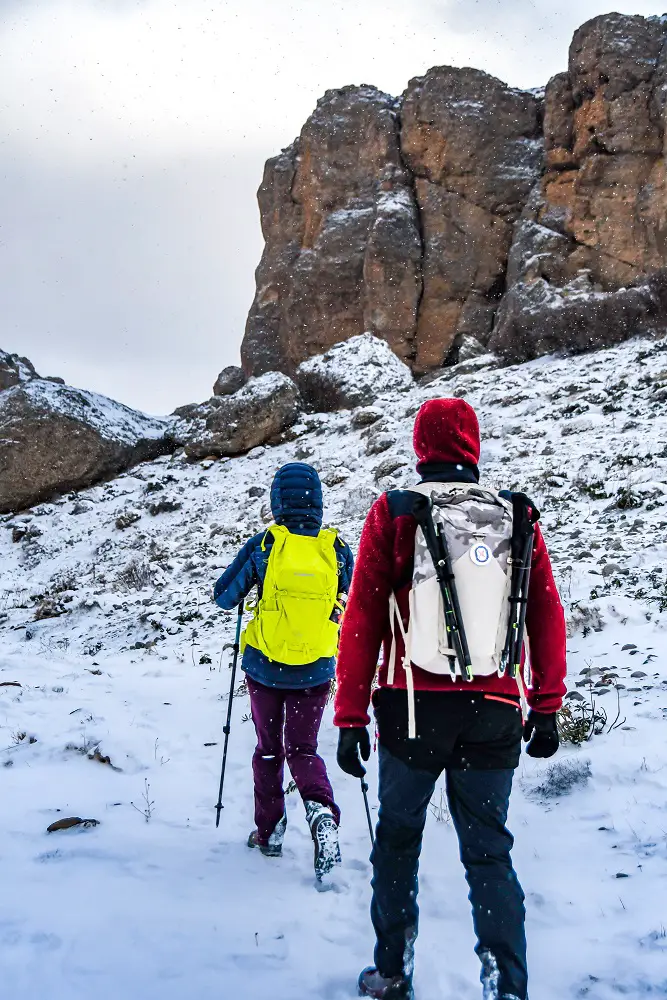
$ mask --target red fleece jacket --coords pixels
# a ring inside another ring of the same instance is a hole
[[[335,702],[335,724],[340,727],[366,726],[369,721],[368,708],[381,645],[383,649],[383,660],[378,677],[380,686],[386,686],[392,635],[389,620],[389,597],[394,590],[406,632],[409,624],[409,606],[416,526],[413,515],[392,516],[385,493],[373,504],[364,526],[342,628],[337,667],[337,690]],[[532,687],[527,693],[530,707],[542,713],[558,712],[565,692],[566,658],[566,640],[564,616],[543,537],[536,525],[526,623],[531,655]],[[463,400],[431,400],[420,409],[415,426],[415,447],[420,463],[460,463],[468,466],[476,464],[479,454],[479,435],[476,414]],[[492,694],[517,696],[517,680],[496,675],[454,682],[448,677],[428,673],[412,665],[416,690],[480,691]],[[403,644],[397,629],[397,651],[394,687],[406,688],[405,672],[402,667]]]

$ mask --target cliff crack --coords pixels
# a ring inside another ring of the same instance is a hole
[[[412,348],[408,356],[411,361],[416,360],[417,350],[417,333],[424,294],[424,266],[426,251],[426,242],[420,206],[418,200],[414,174],[408,164],[403,152],[402,143],[402,111],[399,104],[395,112],[395,122],[397,150],[400,162],[405,174],[407,185],[411,192],[415,213],[416,223],[420,246],[419,290],[415,307],[415,323],[412,338]]]

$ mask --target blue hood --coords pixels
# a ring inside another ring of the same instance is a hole
[[[276,473],[271,489],[271,508],[276,523],[284,525],[295,533],[316,535],[321,528],[323,517],[323,500],[321,483],[317,471],[307,463],[296,462],[286,464]]]

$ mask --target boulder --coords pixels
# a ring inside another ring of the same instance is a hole
[[[215,396],[206,402],[179,408],[175,413],[177,419],[174,429],[174,435],[177,442],[185,447],[186,454],[194,460],[211,456],[231,456],[241,454],[276,440],[280,434],[295,423],[301,411],[299,392],[294,382],[282,373],[272,372],[249,380],[241,389],[231,395]]]
[[[373,504],[379,496],[379,492],[369,484],[363,483],[358,485],[351,487],[347,493],[345,504],[345,512],[348,517],[365,517]]]
[[[374,424],[384,416],[383,412],[380,408],[371,406],[362,406],[355,410],[351,418],[351,426],[355,428],[368,428]]]
[[[630,337],[664,329],[667,324],[667,270],[651,277],[639,286],[608,292],[597,290],[587,272],[562,287],[553,286],[541,277],[528,283],[517,282],[507,295],[502,308],[502,314],[491,341],[491,347],[511,362],[522,362],[557,350],[580,351],[612,346]]]
[[[225,396],[234,394],[242,388],[246,382],[246,377],[242,368],[235,366],[227,366],[219,374],[213,387],[213,394],[216,396]]]
[[[406,391],[412,387],[413,380],[410,368],[395,355],[385,341],[366,333],[336,345],[324,354],[310,359],[299,366],[294,375],[306,408],[315,413],[366,406],[385,392]]]
[[[0,391],[0,513],[23,509],[48,499],[57,494],[87,487],[98,481],[113,477],[136,463],[155,458],[173,449],[169,420],[149,417],[103,396],[73,388],[54,381],[32,378]]]

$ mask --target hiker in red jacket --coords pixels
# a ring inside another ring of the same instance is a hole
[[[381,646],[383,654],[373,705],[379,736],[379,818],[372,858],[374,872],[371,914],[376,934],[375,965],[361,972],[359,995],[388,1000],[412,1000],[413,954],[418,922],[417,871],[427,810],[438,776],[445,771],[448,802],[468,880],[483,981],[500,1000],[527,1000],[527,980],[524,896],[510,859],[513,838],[505,826],[514,771],[519,762],[522,734],[530,756],[547,758],[558,750],[556,719],[565,691],[566,656],[564,615],[534,505],[521,494],[493,494],[478,487],[479,429],[475,411],[462,399],[435,399],[421,406],[413,433],[421,485],[383,494],[370,509],[364,527],[342,630],[337,669],[335,724],[340,728],[338,762],[346,773],[363,778],[370,749],[368,709]],[[435,515],[440,502],[446,517],[473,520],[469,536],[460,532],[451,545],[454,584],[441,582],[424,545]],[[517,667],[498,654],[484,660],[484,649],[504,649],[496,634],[510,635],[506,620],[524,617],[531,662],[520,667],[521,649],[513,649]],[[527,524],[532,550],[525,548],[526,573],[516,555],[517,531]],[[451,587],[458,588],[463,626],[458,632],[451,597]],[[522,723],[523,676],[527,679],[528,718]],[[425,609],[435,593],[440,610],[424,615]],[[422,651],[433,641],[436,657],[429,662]],[[500,618],[495,603],[500,592],[506,612]],[[516,572],[524,582],[514,590]],[[507,599],[510,578],[514,603]],[[528,598],[521,608],[529,574]],[[483,620],[487,610],[495,621]]]

